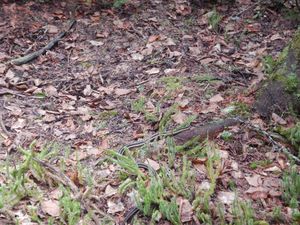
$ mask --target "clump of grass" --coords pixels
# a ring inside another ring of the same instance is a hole
[[[220,135],[220,136],[223,140],[227,141],[231,140],[233,135],[232,134],[231,132],[227,131],[223,131]]]
[[[108,120],[118,115],[118,112],[114,110],[107,110],[105,111],[104,111],[99,114],[99,118],[103,120]]]
[[[200,74],[202,75],[197,75],[191,78],[191,80],[196,82],[199,83],[207,82],[210,83],[220,80],[220,79],[210,74]]]
[[[80,203],[72,198],[69,191],[67,189],[63,188],[62,187],[63,194],[59,201],[60,203],[61,210],[61,214],[60,217],[62,218],[62,222],[63,221],[70,225],[76,225],[80,219],[81,209]]]
[[[296,125],[290,128],[286,129],[280,127],[279,129],[278,127],[278,132],[290,141],[290,142],[298,151],[298,156],[300,156],[300,123],[299,121]]]
[[[227,108],[228,111],[226,112],[230,115],[235,116],[248,116],[250,113],[250,107],[246,104],[242,102],[235,102],[231,104],[230,107]]]
[[[178,77],[172,76],[168,76],[170,77],[165,77],[161,78],[161,82],[166,86],[166,90],[169,92],[177,90],[182,87],[182,79]]]
[[[294,164],[294,166],[291,166],[291,167],[288,171],[284,173],[282,181],[283,183],[283,199],[291,208],[295,208],[296,210],[299,206],[300,194],[300,176],[297,170],[297,168]]]
[[[236,198],[232,205],[233,223],[235,225],[243,225],[245,224],[250,225],[254,225],[255,223],[255,219],[253,210],[250,202],[245,201],[241,201]]]
[[[133,102],[132,102],[131,106],[131,110],[138,113],[142,113],[144,114],[147,121],[152,122],[157,122],[158,120],[158,119],[157,115],[156,115],[159,110],[159,108],[156,109],[156,112],[150,112],[146,110],[146,98],[143,96],[141,96]]]
[[[210,26],[211,26],[213,30],[218,31],[219,27],[219,23],[221,22],[222,18],[222,16],[215,10],[217,9],[213,9],[210,13],[208,18],[208,22]]]
[[[253,170],[258,168],[261,167],[263,168],[266,167],[272,163],[272,161],[270,160],[258,160],[260,161],[255,161],[250,163],[249,167],[251,168],[249,169],[253,169]]]
[[[145,105],[146,101],[145,97],[142,96],[140,97],[134,101],[131,105],[131,110],[135,112],[144,112],[145,110]]]

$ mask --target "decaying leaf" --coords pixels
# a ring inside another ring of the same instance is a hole
[[[46,200],[41,202],[41,207],[42,211],[53,217],[57,217],[61,214],[60,213],[59,201],[55,200]]]

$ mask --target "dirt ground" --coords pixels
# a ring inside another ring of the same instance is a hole
[[[233,106],[238,107],[242,114],[247,112],[249,124],[259,125],[260,129],[267,131],[277,124],[291,124],[292,119],[275,118],[266,121],[259,117],[251,107],[256,97],[256,87],[264,79],[263,60],[266,56],[277,56],[291,39],[297,27],[297,21],[290,18],[281,10],[249,1],[238,1],[234,4],[219,4],[214,7],[208,4],[198,5],[185,1],[176,0],[168,1],[161,0],[147,1],[134,0],[117,9],[105,8],[101,5],[59,1],[44,3],[30,1],[21,4],[4,1],[0,5],[0,180],[3,186],[9,182],[6,168],[15,168],[25,159],[19,148],[27,149],[35,141],[33,151],[37,154],[44,150],[58,153],[46,162],[59,170],[73,181],[80,193],[91,193],[86,207],[82,204],[79,223],[84,224],[89,206],[93,208],[100,224],[108,223],[109,219],[119,225],[129,209],[135,205],[132,199],[133,190],[122,193],[117,191],[123,181],[120,177],[120,167],[108,161],[95,163],[105,156],[108,149],[116,149],[137,140],[142,140],[158,131],[160,122],[172,105],[177,104],[177,111],[171,116],[169,128],[182,125],[190,116],[196,116],[191,126],[197,126],[229,117],[227,111]],[[286,154],[275,151],[267,137],[260,135],[243,123],[231,127],[211,140],[220,151],[222,170],[218,177],[215,190],[210,202],[213,209],[220,200],[226,207],[225,219],[228,224],[234,219],[228,205],[232,202],[232,194],[236,193],[241,200],[251,200],[256,220],[263,220],[273,224],[291,224],[291,210],[282,199],[282,174],[289,164]],[[39,196],[27,195],[4,211],[0,211],[0,225],[18,220],[20,224],[49,224],[49,217],[53,218],[54,224],[71,224],[71,222],[63,222],[59,213],[59,186],[49,178],[42,181],[36,179],[34,173],[29,170],[25,175],[39,190]],[[53,48],[29,63],[18,65],[8,64],[10,60],[41,49],[63,30],[70,19],[76,19],[76,24]],[[195,175],[195,189],[207,184],[208,176],[203,168],[203,162],[196,157],[189,157]],[[158,142],[153,153],[144,157],[153,159],[152,166],[163,166],[168,164],[167,154],[159,152],[165,144],[163,140]],[[273,222],[272,213],[275,207],[281,207],[282,220]],[[175,158],[175,176],[180,173],[182,162],[182,153]],[[148,223],[149,218],[140,213],[135,224]],[[193,216],[183,224],[198,224],[200,219]],[[269,162],[253,169],[252,162]],[[170,224],[169,220],[162,219],[156,224]],[[36,222],[29,208],[35,208]],[[219,19],[212,20],[212,14],[221,15]],[[212,213],[213,224],[220,223]],[[223,138],[230,133],[229,141]],[[177,195],[177,200],[185,197]],[[94,224],[92,219],[86,224]],[[233,191],[232,180],[235,186]]]

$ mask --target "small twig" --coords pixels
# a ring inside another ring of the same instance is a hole
[[[259,127],[254,125],[249,122],[245,122],[244,120],[245,125],[249,127],[251,129],[257,132],[262,134],[266,137],[267,137],[270,142],[271,142],[273,146],[276,151],[285,153],[287,155],[294,160],[299,164],[300,163],[300,159],[291,153],[289,149],[283,146],[277,142],[273,139],[272,135],[267,132],[263,130]]]
[[[10,61],[13,64],[17,65],[21,65],[29,62],[43,54],[48,50],[52,49],[54,45],[58,43],[59,42],[61,38],[63,38],[66,34],[74,25],[76,21],[75,20],[71,20],[66,30],[59,33],[54,39],[49,42],[46,46],[39,50],[29,54],[22,57],[17,58]]]
[[[231,18],[234,17],[238,17],[245,13],[245,12],[258,5],[262,2],[260,1],[257,2],[249,6],[237,14],[233,16],[231,16]]]

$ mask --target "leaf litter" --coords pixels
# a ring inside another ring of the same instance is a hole
[[[232,102],[238,100],[248,105],[254,96],[243,96],[244,87],[249,87],[249,92],[264,79],[262,69],[262,57],[266,55],[277,55],[289,41],[295,29],[285,26],[286,21],[280,13],[268,10],[262,11],[266,16],[258,18],[253,17],[257,12],[251,1],[242,1],[230,8],[221,4],[216,6],[216,10],[223,15],[218,30],[214,30],[209,21],[213,9],[208,6],[198,8],[186,1],[171,1],[165,4],[159,0],[154,3],[128,2],[123,10],[101,10],[82,4],[73,12],[77,21],[76,30],[67,35],[56,47],[31,63],[20,66],[9,66],[4,62],[16,56],[39,49],[58,33],[61,26],[60,20],[68,20],[68,12],[71,3],[61,2],[45,4],[30,1],[22,4],[4,2],[1,11],[0,36],[0,60],[0,89],[7,88],[9,92],[0,92],[0,107],[1,165],[4,165],[8,153],[13,165],[22,159],[16,148],[20,147],[27,148],[35,140],[38,146],[44,146],[49,143],[57,143],[63,146],[58,149],[59,153],[52,163],[59,169],[59,160],[66,161],[64,173],[84,192],[89,189],[86,181],[89,176],[98,184],[90,190],[94,199],[91,200],[98,210],[98,215],[112,217],[117,224],[123,219],[131,201],[125,196],[119,193],[118,188],[121,182],[116,172],[119,168],[106,162],[96,167],[92,166],[100,158],[105,157],[107,150],[116,148],[153,133],[158,127],[157,120],[151,120],[150,114],[155,115],[161,120],[171,105],[177,103],[181,109],[170,117],[175,124],[182,124],[192,115],[197,115],[196,124],[219,119],[222,115],[222,109],[230,107]],[[215,191],[216,198],[211,200],[231,206],[237,197],[244,200],[251,198],[254,202],[253,206],[257,218],[266,219],[265,213],[271,213],[274,208],[273,202],[280,202],[286,217],[290,217],[290,209],[282,201],[281,175],[287,167],[287,159],[278,153],[271,154],[268,144],[256,135],[250,135],[246,128],[239,126],[228,130],[234,134],[231,140],[225,141],[218,136],[214,141],[220,149],[222,169]],[[44,213],[53,217],[61,217],[62,207],[58,200],[62,196],[53,197],[52,182],[39,185],[43,200],[39,200],[29,197],[22,200],[13,207],[17,210],[12,214],[21,221],[30,221],[28,206],[36,205]],[[209,190],[212,185],[208,179],[207,158],[190,158],[198,179],[195,187],[201,190]],[[191,200],[177,197],[181,223],[197,222]],[[147,156],[145,161],[157,170],[161,170],[167,158],[158,159],[156,151],[152,157]],[[258,124],[262,129],[266,129],[268,125],[254,114],[251,118],[251,124]],[[279,115],[275,114],[271,116],[275,123],[285,126],[288,122]],[[250,163],[271,160],[270,164],[265,167],[261,166],[251,169]],[[197,79],[208,74],[218,78],[218,82]],[[132,106],[134,102],[140,102],[140,111],[134,113]],[[1,166],[0,177],[2,184],[8,181]],[[251,7],[244,14],[238,15],[246,7]],[[48,217],[39,213],[40,220]],[[161,77],[171,78],[163,83]],[[145,102],[139,100],[140,96],[145,96]],[[35,151],[40,152],[42,147],[36,147]],[[254,72],[254,78],[247,75]],[[235,192],[230,188],[235,184]],[[238,68],[237,72],[230,68]],[[257,204],[260,200],[265,204]]]

